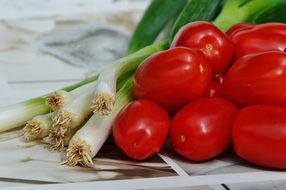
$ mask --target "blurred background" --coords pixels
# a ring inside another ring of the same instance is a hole
[[[38,0],[0,0],[0,106],[16,103],[25,99],[41,95],[81,80],[101,70],[103,66],[124,55],[132,32],[138,21],[151,0]]]

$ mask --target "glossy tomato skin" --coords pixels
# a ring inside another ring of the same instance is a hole
[[[157,53],[148,58],[141,63],[135,73],[133,85],[133,94],[136,98],[149,99],[162,107],[171,113],[172,113],[187,103],[204,95],[206,90],[212,79],[212,71],[206,59],[200,51],[182,47],[178,47]]]
[[[215,97],[217,98],[202,98],[190,103],[177,112],[171,122],[170,133],[171,140],[173,148],[182,156],[193,161],[203,161],[211,159],[224,152],[231,144],[231,135],[232,127],[238,108],[234,104],[223,98]]]
[[[215,76],[207,89],[205,96],[208,97],[219,97],[223,96],[222,85],[223,80],[223,76],[219,75],[217,76]]]
[[[149,158],[156,154],[161,148],[164,144],[166,140],[169,129],[170,121],[167,112],[157,105],[150,101],[141,99],[129,103],[118,115],[113,124],[113,135],[115,142],[122,152],[131,158],[138,160],[144,160]]]
[[[237,60],[232,66],[227,73],[224,78],[223,85],[223,92],[224,96],[237,103],[243,106],[258,104],[265,104],[282,105],[286,106],[286,53],[282,52],[263,52],[265,53],[252,54],[244,56]]]
[[[286,24],[280,23],[268,23],[264,24],[258,25],[250,29],[243,31],[238,32],[234,35],[233,35],[231,39],[233,43],[235,48],[234,51],[234,58],[237,59],[241,57],[242,56],[254,53],[258,53],[268,51],[284,51],[286,47]]]
[[[262,166],[279,169],[286,169],[286,145],[285,147],[286,139],[286,110],[284,107],[265,105],[256,105],[247,107],[239,111],[236,118],[233,129],[233,141],[235,150],[238,155],[244,159],[255,164]]]
[[[239,32],[242,31],[250,29],[256,26],[256,25],[248,23],[239,23],[234,25],[226,31],[226,34],[231,40],[233,36]]]
[[[233,52],[233,45],[230,39],[221,31],[217,27],[211,23],[203,21],[199,21],[197,22],[193,22],[182,27],[177,34],[174,39],[171,46],[174,47],[180,46],[192,48],[197,48],[201,50],[208,60],[215,74],[220,74],[224,73],[228,65],[231,60]]]

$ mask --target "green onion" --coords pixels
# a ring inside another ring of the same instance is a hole
[[[50,107],[46,105],[46,96],[42,96],[36,98],[19,103],[18,104],[0,108],[0,132],[6,131],[15,128],[25,125],[26,121],[30,120],[36,116],[36,115],[40,115],[45,114],[50,112]],[[147,47],[135,53],[125,57],[115,62],[117,64],[123,64],[127,66],[120,69],[121,74],[119,76],[118,83],[122,83],[121,79],[124,79],[125,76],[136,69],[136,67],[140,62],[153,53],[160,50],[167,48],[168,43],[164,42],[160,42],[162,43],[155,44]],[[98,79],[98,75],[92,77],[75,84],[66,87],[61,90],[70,91],[88,83],[92,82]],[[113,80],[116,82],[118,77]],[[129,66],[131,68],[125,68]]]
[[[132,36],[129,46],[128,51],[128,55],[135,52],[148,45],[152,44],[163,29],[172,19],[176,18],[181,11],[184,7],[188,0],[152,0],[152,1],[138,24]]]
[[[97,113],[93,114],[93,115],[82,128],[80,128],[72,138],[69,144],[67,151],[67,164],[70,166],[74,166],[78,164],[89,167],[93,167],[93,163],[92,159],[97,153],[100,149],[108,137],[111,131],[112,123],[119,111],[132,100],[131,92],[131,88],[132,80],[130,80],[117,92],[117,97],[114,108],[109,115],[105,116]]]
[[[78,97],[82,94],[95,88],[96,84],[96,82],[92,82],[87,84],[86,84],[75,89],[69,92],[64,90],[59,90],[54,92],[50,94],[46,97],[46,103],[53,111],[57,111],[65,105],[72,101],[73,100],[77,97]]]
[[[275,18],[280,18],[281,12],[275,12],[271,11],[274,9],[274,10],[278,8],[278,7],[286,9],[286,1],[284,0],[226,0],[222,10],[216,19],[215,18],[214,24],[224,31],[225,31],[233,25],[242,22],[250,22],[254,23],[258,20],[261,22],[264,20],[262,18],[258,19],[257,18],[257,17],[262,14],[265,18],[267,15],[264,13],[270,14],[274,14],[272,15],[268,15],[268,17],[273,18],[264,21],[275,21]],[[277,16],[275,17],[275,15],[279,15]],[[284,18],[286,19],[285,15]]]
[[[67,146],[69,144],[70,140],[73,136],[77,130],[75,129],[74,129],[70,130],[70,131],[66,133],[64,137],[56,137],[55,135],[55,138],[51,139],[50,136],[43,138],[43,140],[41,142],[45,143],[49,145],[49,150],[53,152],[54,151],[63,151],[65,146]],[[55,141],[51,143],[51,140]],[[50,132],[49,135],[51,132],[50,130]]]
[[[184,8],[175,22],[171,30],[169,37],[171,40],[175,36],[179,29],[185,25],[186,24],[195,21],[210,21],[214,19],[217,12],[220,7],[222,0],[189,0],[187,4]]]
[[[48,114],[35,116],[32,120],[28,121],[27,122],[27,123],[23,129],[25,139],[28,141],[34,140],[41,139],[47,136],[48,136],[50,128],[51,128],[51,118],[54,113],[50,113]]]
[[[0,108],[0,132],[6,131],[9,130],[25,125],[26,121],[30,120],[36,116],[36,115],[40,115],[45,114],[50,112],[50,107],[45,104],[46,100],[46,96],[42,96],[35,98],[13,105],[5,107]],[[97,80],[98,76],[94,76],[75,84],[63,88],[63,90],[68,91],[70,91],[88,83],[92,82],[96,80]]]
[[[95,113],[99,113],[103,115],[108,115],[111,111],[113,107],[115,101],[116,91],[116,85],[118,78],[125,75],[125,73],[129,73],[130,71],[134,71],[141,62],[148,57],[154,53],[158,51],[166,49],[168,46],[168,41],[164,41],[148,46],[140,50],[135,53],[121,59],[117,61],[110,65],[101,72],[97,81],[97,86],[95,92],[95,96],[92,104],[92,108]]]
[[[52,118],[52,126],[50,130],[49,138],[50,144],[50,149],[54,151],[56,150],[59,151],[63,149],[64,145],[63,140],[71,130],[77,130],[83,123],[91,114],[92,113],[91,104],[93,97],[93,91],[92,91],[84,94],[83,94],[69,103],[67,104],[56,113]]]
[[[263,10],[252,18],[252,22],[258,24],[269,22],[280,22],[285,23],[286,21],[286,14],[280,14],[283,13],[285,11],[286,7],[286,1],[284,0],[274,0],[277,1],[277,4],[267,9]]]
[[[18,104],[2,108],[0,108],[0,132],[9,130],[20,126],[25,124],[27,120],[31,119],[35,116],[40,114],[44,114],[49,112],[49,107],[45,105],[45,98],[41,97],[33,99],[32,99]]]
[[[89,89],[89,91],[82,92],[82,94],[61,108],[52,118],[52,127],[51,127],[48,140],[47,140],[50,145],[50,150],[55,151],[61,151],[68,142],[71,137],[82,125],[89,117],[92,113],[91,104],[94,96],[93,89]],[[131,73],[127,73],[121,76],[119,80],[117,86],[119,90],[122,87],[130,77]]]

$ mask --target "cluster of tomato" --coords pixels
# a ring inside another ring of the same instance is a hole
[[[174,38],[170,49],[155,54],[143,61],[138,68],[135,74],[133,86],[133,94],[136,99],[124,108],[117,117],[113,125],[113,135],[116,143],[125,154],[137,160],[143,160],[152,156],[162,148],[169,133],[173,148],[181,155],[192,161],[203,161],[211,159],[226,151],[229,147],[233,147],[236,153],[242,158],[258,165],[280,169],[286,169],[286,108],[282,107],[286,105],[286,55],[284,51],[286,47],[286,25],[279,23],[270,23],[258,25],[244,24],[237,24],[224,33],[211,23],[205,22],[194,22],[183,27]]]

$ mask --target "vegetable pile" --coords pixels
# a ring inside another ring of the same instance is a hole
[[[203,21],[188,23],[179,30],[171,44],[171,48],[154,54],[143,61],[139,66],[135,73],[133,85],[133,95],[137,99],[127,106],[115,120],[113,134],[115,141],[124,153],[135,159],[142,160],[137,156],[139,150],[143,154],[142,144],[145,144],[144,153],[149,146],[149,152],[143,155],[155,155],[150,146],[153,142],[152,148],[162,146],[161,140],[159,140],[157,132],[159,125],[153,126],[158,122],[156,116],[160,114],[154,109],[145,110],[141,109],[141,118],[132,117],[133,113],[128,107],[139,103],[143,107],[142,99],[146,99],[155,103],[168,112],[170,117],[169,132],[172,145],[177,153],[192,161],[205,161],[216,157],[232,146],[240,157],[258,165],[280,169],[286,169],[286,158],[284,153],[286,140],[285,106],[286,98],[286,55],[285,51],[286,45],[282,40],[286,34],[286,24],[278,23],[269,23],[257,25],[251,24],[237,24],[230,28],[225,34],[213,24]],[[119,132],[122,138],[122,131],[128,127],[124,134],[133,138],[129,138],[127,142],[117,141]],[[153,135],[153,141],[148,139]],[[121,120],[126,120],[122,125]]]
[[[273,14],[274,11],[286,6],[285,0],[225,0],[178,1],[164,0],[153,0],[136,29],[131,40],[127,55],[105,68],[100,74],[73,85],[46,95],[11,106],[0,109],[0,132],[10,130],[23,125],[24,136],[27,141],[38,140],[48,144],[51,151],[66,151],[66,164],[70,166],[81,165],[87,167],[94,167],[92,159],[98,152],[111,133],[117,146],[125,155],[136,160],[145,160],[155,155],[164,145],[169,135],[174,150],[180,155],[192,161],[199,162],[212,159],[231,148],[242,158],[257,165],[279,169],[286,169],[286,93],[286,24],[271,21],[286,21],[285,17]],[[162,30],[170,30],[165,40],[153,43]],[[165,27],[171,25],[171,29]]]

